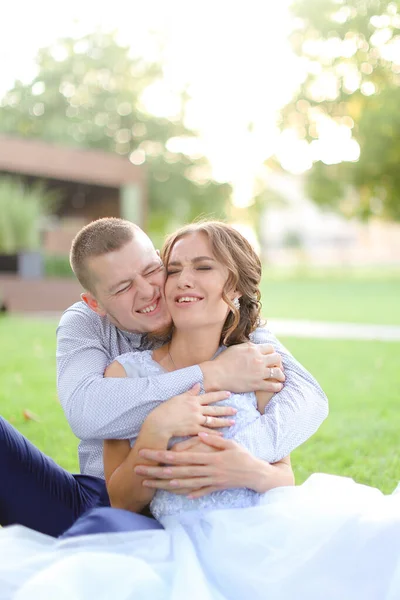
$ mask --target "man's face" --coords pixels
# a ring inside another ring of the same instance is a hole
[[[171,319],[166,306],[164,294],[165,271],[161,261],[151,241],[144,232],[136,232],[134,238],[119,250],[89,259],[88,266],[94,281],[94,294],[86,293],[82,297],[93,310],[102,316],[107,316],[110,321],[121,330],[139,333],[146,333],[162,331],[169,326]]]

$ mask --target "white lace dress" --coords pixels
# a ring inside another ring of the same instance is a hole
[[[162,490],[157,491],[150,507],[152,513],[162,523],[165,517],[180,514],[184,511],[199,510],[210,510],[216,508],[240,508],[252,506],[259,503],[260,496],[255,492],[245,488],[218,491],[193,501],[182,495],[178,495]],[[236,425],[219,429],[226,438],[234,439],[236,434],[247,430],[247,426],[258,419],[260,415],[257,409],[256,397],[254,393],[244,393],[242,394],[232,394],[228,399],[214,404],[221,406],[227,405],[237,409],[238,411],[234,418]],[[129,377],[158,375],[164,372],[163,368],[152,358],[152,350],[125,354],[116,359],[123,365]],[[241,436],[242,444],[255,455],[250,430],[249,434]],[[169,448],[175,443],[186,438],[174,438],[170,441]],[[130,441],[132,447],[137,439],[133,437]]]
[[[21,527],[9,527],[0,531],[0,600],[161,600],[400,600],[400,493],[384,496],[378,489],[358,484],[347,478],[315,473],[301,486],[274,489],[263,495],[241,489],[215,493],[195,502],[169,493],[157,493],[152,504],[153,511],[165,525],[165,530],[98,534],[59,541]],[[229,404],[238,408],[235,427],[224,429],[224,435],[232,437],[257,415],[254,394],[239,394],[229,397]],[[142,352],[139,361],[131,358],[121,359],[129,374],[135,376],[161,369],[148,353]],[[250,449],[254,441],[248,439]]]

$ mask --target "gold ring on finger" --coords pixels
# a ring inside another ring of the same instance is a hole
[[[209,422],[209,418],[210,420],[209,416],[205,416],[205,420],[203,424],[204,427],[207,427]]]
[[[273,377],[274,375],[274,369],[272,368],[270,368],[270,372],[269,377],[271,379],[275,378]]]

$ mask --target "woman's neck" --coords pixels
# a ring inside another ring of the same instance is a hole
[[[174,331],[170,342],[167,348],[167,352],[172,364],[175,369],[179,369],[199,364],[212,359],[219,347],[221,332],[219,327],[218,330],[210,330],[210,329],[190,331]]]

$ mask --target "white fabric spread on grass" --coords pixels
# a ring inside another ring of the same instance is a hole
[[[263,496],[259,506],[241,509],[202,511],[188,511],[178,516],[167,517],[164,522],[166,529],[131,533],[99,534],[59,541],[17,526],[0,530],[0,600],[108,600],[112,598],[120,600],[357,600],[400,600],[400,493],[384,496],[379,490],[355,483],[350,479],[316,473],[301,486],[275,489]]]

